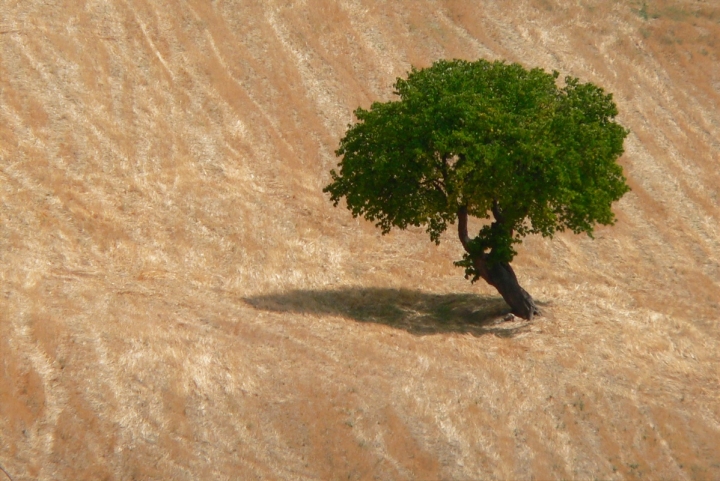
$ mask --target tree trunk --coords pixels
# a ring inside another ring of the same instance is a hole
[[[491,285],[496,288],[503,298],[512,309],[513,314],[524,319],[532,320],[533,316],[540,313],[533,299],[528,292],[519,285],[515,274],[509,263],[497,263],[489,269],[489,276],[485,280]]]
[[[489,254],[483,253],[473,255],[470,251],[469,246],[470,240],[467,229],[467,208],[463,206],[458,209],[458,234],[461,242],[466,251],[470,254],[476,271],[486,282],[496,288],[506,302],[511,308],[513,314],[524,319],[532,320],[533,316],[540,313],[533,299],[528,292],[521,287],[513,270],[509,263],[496,263],[491,265],[487,260]]]

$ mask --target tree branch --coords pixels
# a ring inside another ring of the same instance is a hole
[[[442,158],[441,171],[443,178],[444,181],[447,185],[448,179],[448,162],[447,155],[443,155]]]
[[[442,195],[447,202],[447,194],[444,189],[442,184],[436,179],[426,179],[425,181],[421,181],[420,184],[422,186],[431,187],[437,192]]]
[[[492,212],[496,220],[499,224],[504,224],[506,220],[505,216],[503,215],[502,211],[499,206],[498,202],[495,198],[493,201],[492,208]]]
[[[466,252],[470,253],[469,249],[469,245],[470,239],[468,233],[468,220],[467,205],[459,206],[457,214],[458,216],[458,235],[461,242]]]
[[[510,226],[507,225],[507,219],[499,205],[498,201],[494,198],[492,206],[492,211],[493,215],[496,220],[493,224],[493,228],[509,229],[508,231],[511,238],[514,233],[514,229]]]

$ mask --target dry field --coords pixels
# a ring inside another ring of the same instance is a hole
[[[14,480],[432,480],[589,479],[720,480],[720,4],[715,0],[481,0],[0,0],[0,464]],[[437,58],[512,60],[592,81],[615,93],[622,123],[632,130],[621,161],[633,190],[616,205],[618,225],[598,230],[596,240],[572,235],[526,239],[514,264],[524,286],[540,301],[546,315],[531,322],[501,322],[505,307],[496,292],[484,285],[470,285],[451,263],[461,257],[461,246],[451,232],[435,247],[421,229],[380,236],[373,226],[333,207],[321,192],[336,161],[333,152],[356,107],[392,98],[391,83],[413,66],[427,66]]]

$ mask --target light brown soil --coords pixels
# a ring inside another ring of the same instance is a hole
[[[718,480],[720,473],[720,5],[707,1],[585,0],[468,1],[464,0],[180,0],[93,0],[79,1],[1,0],[0,5],[0,464],[15,480],[188,479],[382,479],[386,480],[597,479]],[[333,153],[356,107],[392,98],[392,82],[410,68],[453,57],[504,59],[580,77],[612,91],[630,134],[622,161],[633,190],[616,205],[618,225],[599,229],[595,240],[571,235],[526,239],[514,264],[524,286],[540,301],[546,314],[532,322],[501,322],[506,309],[496,292],[484,285],[470,285],[451,263],[461,257],[461,245],[449,232],[437,248],[420,229],[380,236],[375,227],[333,207],[321,191],[337,161]]]

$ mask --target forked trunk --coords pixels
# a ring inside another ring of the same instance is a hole
[[[513,314],[524,319],[532,320],[533,316],[540,313],[533,299],[527,291],[520,286],[513,270],[509,263],[498,263],[490,264],[487,260],[488,254],[483,253],[474,255],[470,252],[469,245],[470,240],[467,229],[467,207],[461,207],[458,211],[458,232],[461,243],[472,259],[476,272],[489,284],[495,287],[512,310]]]

